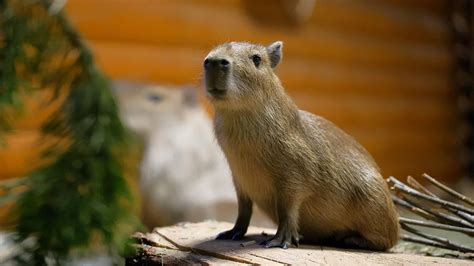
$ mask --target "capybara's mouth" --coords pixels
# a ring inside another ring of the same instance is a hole
[[[226,94],[226,90],[223,90],[215,88],[211,88],[207,90],[208,94],[213,98],[218,99],[222,99],[224,98]]]

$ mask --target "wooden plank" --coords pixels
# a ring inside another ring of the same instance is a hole
[[[217,242],[213,240],[219,232],[232,228],[232,224],[228,223],[207,222],[208,226],[201,226],[204,224],[195,224],[183,223],[175,226],[162,228],[157,228],[155,232],[164,237],[169,241],[173,243],[182,250],[195,250],[200,253],[224,259],[233,260],[238,262],[250,264],[273,265],[283,264],[282,263],[269,259],[264,258],[249,252],[253,247],[240,247],[239,244],[233,241],[221,241]],[[262,233],[261,228],[249,228],[248,233],[249,234],[257,235],[256,240],[263,240],[263,238],[257,236]],[[264,229],[266,233],[274,233],[276,230],[268,229]],[[194,235],[188,235],[190,231]]]
[[[451,91],[447,76],[416,73],[407,73],[395,75],[391,72],[373,71],[369,69],[352,69],[345,67],[297,67],[301,72],[291,70],[297,66],[287,59],[278,71],[284,84],[301,108],[324,115],[339,124],[350,124],[373,123],[377,125],[404,125],[414,122],[426,127],[436,127],[446,121],[454,121],[454,96]],[[165,83],[201,85],[201,61],[204,56],[198,51],[186,48],[162,49],[134,45],[132,50],[122,46],[122,44],[98,43],[92,43],[97,54],[99,63],[108,74],[119,79],[146,80]],[[129,57],[123,57],[124,51]]]
[[[125,263],[127,266],[136,265],[205,265],[245,265],[245,264],[237,262],[230,260],[219,259],[219,258],[197,254],[187,251],[183,251],[172,249],[167,249],[159,247],[150,246],[145,244],[141,244],[139,245],[135,245],[140,251],[139,255],[135,257],[131,258],[127,258]]]
[[[360,0],[356,1],[346,0],[318,0],[309,21],[310,25],[302,25],[345,33],[361,35],[376,39],[396,41],[402,40],[412,42],[439,44],[449,44],[451,34],[450,30],[449,21],[444,17],[426,10],[388,4],[384,1],[374,1]],[[256,21],[266,24],[276,24],[282,27],[288,27],[289,21],[282,20],[285,16],[271,5],[272,0],[260,0],[256,1],[244,0],[245,11],[253,17]]]
[[[390,158],[389,152],[390,153],[398,155],[403,151],[410,152],[416,152],[425,151],[432,152],[437,151],[441,153],[448,151],[454,152],[459,144],[459,140],[451,136],[448,129],[438,132],[426,131],[418,129],[403,128],[393,129],[388,128],[382,129],[374,129],[370,127],[366,127],[358,130],[345,130],[350,134],[372,151],[370,152],[387,153],[387,158]]]
[[[450,0],[384,0],[385,2],[393,7],[403,7],[407,9],[414,10],[412,9],[419,10],[426,10],[431,12],[437,15],[446,15],[449,11],[449,4]],[[378,0],[367,0],[369,1],[378,2]]]
[[[459,163],[458,157],[456,153],[442,155],[434,157],[425,153],[421,153],[417,155],[406,153],[412,156],[406,157],[401,157],[390,160],[385,159],[383,154],[378,160],[374,155],[375,161],[376,159],[384,177],[393,176],[403,178],[409,175],[419,178],[424,172],[436,172],[436,175],[444,182],[454,184],[462,175],[462,169]],[[391,152],[387,152],[388,155]],[[384,160],[380,160],[381,157]]]
[[[348,95],[360,95],[361,92],[372,95],[382,95],[392,97],[398,97],[402,96],[417,97],[421,96],[428,97],[447,97],[452,91],[451,78],[447,72],[443,72],[423,70],[418,71],[379,67],[366,67],[343,63],[334,64],[322,61],[305,61],[290,57],[285,59],[277,70],[281,79],[287,88],[304,92],[339,92]]]
[[[317,2],[312,19],[318,26],[331,29],[336,28],[343,31],[353,28],[362,32],[366,31],[375,37],[386,37],[411,40],[420,42],[441,43],[447,43],[449,40],[446,33],[449,33],[449,26],[445,18],[432,13],[431,14],[429,9],[409,8],[403,6],[389,5],[382,1],[358,1],[338,0],[334,1],[322,0]],[[216,13],[223,9],[239,12],[242,16],[246,16],[248,12],[246,6],[240,1],[217,1],[213,0],[203,1],[188,0],[177,3],[169,0],[154,2],[146,0],[133,1],[133,4],[143,6],[151,6],[155,5],[170,6],[177,8],[183,8],[178,5],[185,6],[185,10],[199,10],[197,7],[216,10]],[[252,9],[264,8],[260,13],[263,21],[266,16],[271,16],[268,5],[268,0],[261,0],[257,1],[250,1]],[[97,6],[98,2],[90,3],[86,3],[89,1],[71,1],[70,8],[77,8],[86,5],[92,5]],[[131,4],[126,1],[101,1],[100,4],[105,5],[115,5],[127,7]],[[410,31],[405,31],[407,24],[410,24]]]
[[[99,66],[110,76],[117,79],[121,79],[147,81],[153,81],[161,83],[190,84],[190,83],[199,84],[202,62],[206,54],[203,50],[194,48],[172,47],[157,47],[149,45],[130,44],[105,42],[91,42],[91,46],[95,53]]]
[[[417,113],[415,105],[412,112],[404,112],[400,115],[399,124],[393,125],[391,122],[394,116],[389,112],[377,112],[368,105],[368,110],[353,108],[342,109],[339,113],[320,105],[320,102],[315,102],[313,109],[315,113],[322,114],[354,137],[369,150],[380,166],[383,173],[397,176],[418,175],[427,171],[436,172],[446,180],[455,180],[460,176],[459,147],[459,140],[452,133],[452,128],[457,127],[454,114],[451,119],[433,116],[432,125],[422,122],[424,117],[429,118],[430,114],[426,110]],[[411,120],[415,115],[420,119]],[[336,98],[331,102],[337,102]],[[364,118],[364,114],[369,115]],[[356,120],[351,123],[351,119]]]
[[[449,152],[445,152],[433,149],[427,150],[428,151],[407,149],[405,152],[393,152],[389,150],[386,150],[382,152],[372,152],[373,156],[378,163],[384,175],[406,176],[409,175],[420,175],[425,172],[435,172],[443,170],[450,169],[455,173],[460,167],[458,155],[453,148]],[[367,146],[369,151],[374,146]],[[451,178],[451,176],[444,176],[444,178]]]
[[[389,109],[371,105],[364,101],[355,99],[355,103],[362,102],[361,107],[344,105],[334,108],[318,99],[310,102],[317,107],[313,112],[324,115],[358,139],[375,157],[384,171],[390,172],[394,171],[404,175],[427,171],[438,174],[436,167],[440,166],[443,170],[459,164],[455,159],[457,154],[457,140],[451,136],[451,128],[456,124],[447,118],[443,119],[442,114],[446,113],[441,109],[437,113],[420,105],[408,104],[407,112],[402,108]],[[40,152],[35,143],[38,133],[34,131],[25,131],[10,137],[7,149],[0,150],[0,158],[10,158],[3,161],[7,164],[1,168],[0,176],[5,177],[23,175],[28,171],[30,164],[28,160],[35,161]],[[429,127],[429,124],[423,123],[424,119],[431,119],[436,127]],[[336,103],[336,100],[326,101],[326,103]],[[392,125],[394,121],[398,121],[397,126]],[[392,108],[393,104],[386,105]]]
[[[427,131],[431,130],[445,132],[453,127],[457,125],[458,119],[455,112],[454,103],[446,102],[442,99],[432,101],[419,98],[396,99],[385,97],[355,96],[341,96],[321,93],[305,94],[294,93],[289,91],[299,108],[324,117],[337,125],[349,130],[355,128],[366,128],[374,130],[387,128],[394,129],[398,129],[403,128],[409,131],[412,127]]]
[[[451,128],[456,125],[453,120],[454,116],[444,116],[447,112],[438,104],[432,105],[413,104],[413,99],[405,102],[406,106],[397,106],[392,103],[367,102],[362,99],[353,98],[355,105],[349,105],[344,99],[332,99],[323,101],[319,98],[310,101],[307,105],[315,107],[307,109],[326,117],[353,135],[371,151],[376,154],[387,152],[391,154],[398,154],[402,152],[425,151],[431,153],[435,151],[444,151],[455,146],[457,140],[451,136]],[[19,136],[21,145],[15,145],[14,141],[8,152],[14,158],[30,152],[30,148],[35,146],[32,141],[27,144],[23,141],[25,136]],[[308,95],[301,98],[311,99]],[[426,120],[433,122],[427,123],[423,122]],[[304,104],[300,106],[305,108]]]
[[[418,11],[420,10],[424,10],[428,12],[436,13],[446,11],[446,7],[449,1],[443,0],[382,0],[384,1],[376,0],[357,0],[360,2],[370,4],[377,4],[381,5],[386,4],[394,8],[400,8],[407,9],[407,11],[414,9]],[[218,6],[224,8],[240,8],[241,4],[241,0],[179,0],[185,5],[194,5],[199,4],[209,6]],[[67,5],[85,3],[99,5],[106,5],[115,4],[120,5],[129,4],[130,0],[103,0],[99,1],[89,0],[73,0]],[[132,1],[138,5],[143,5],[171,3],[176,2],[173,0],[136,0]],[[351,2],[351,0],[339,0],[339,2],[345,4]],[[318,0],[325,4],[327,0]],[[254,0],[258,2],[262,0]],[[344,6],[340,7],[344,9]]]
[[[169,249],[179,249],[178,247],[169,241],[167,239],[156,233],[146,233],[136,232],[133,236],[133,237],[139,245],[140,244]]]
[[[458,142],[451,136],[449,128],[443,131],[425,131],[417,129],[411,129],[401,128],[396,130],[392,129],[382,129],[374,130],[369,127],[366,128],[347,130],[346,131],[355,137],[374,157],[379,164],[384,173],[400,176],[405,176],[409,174],[414,175],[428,171],[433,174],[445,178],[452,178],[460,166],[457,158],[458,152]],[[0,149],[0,179],[7,178],[14,176],[22,176],[35,167],[40,166],[39,157],[42,147],[38,146],[39,131],[18,131],[16,134],[7,136],[8,147]],[[447,169],[455,169],[451,172],[447,172]]]
[[[448,73],[424,71],[396,71],[388,69],[367,67],[356,67],[339,64],[328,64],[324,62],[301,60],[294,57],[288,56],[277,71],[287,89],[294,91],[305,92],[352,94],[364,93],[374,95],[384,95],[384,97],[412,97],[423,96],[423,98],[440,97],[445,97],[451,93],[450,77]],[[208,51],[196,48],[157,46],[107,42],[92,42],[91,44],[96,54],[99,64],[110,76],[120,79],[145,80],[163,83],[188,84],[193,84],[197,85],[202,83],[202,61]]]
[[[413,42],[439,44],[449,44],[451,35],[449,22],[444,15],[435,14],[428,9],[416,8],[395,4],[391,4],[386,1],[358,0],[359,1],[343,0],[319,0],[317,4],[311,19],[312,26],[328,28],[338,31],[345,32],[393,41],[402,40]]]
[[[197,4],[193,5],[183,5],[176,2],[164,2],[147,5],[126,4],[120,5],[90,5],[84,2],[76,2],[68,7],[68,12],[80,30],[88,39],[126,42],[127,41],[159,45],[180,46],[184,45],[209,49],[216,44],[231,40],[243,40],[266,43],[279,39],[285,40],[287,54],[309,59],[343,62],[360,62],[374,66],[387,65],[411,69],[428,68],[440,70],[450,69],[453,63],[449,53],[449,45],[437,46],[431,43],[419,44],[395,41],[389,42],[352,34],[314,27],[309,27],[298,30],[289,30],[260,27],[247,18],[240,10],[224,9],[218,9]],[[116,30],[118,26],[110,21],[120,21],[120,30]]]
[[[157,228],[156,233],[164,237],[178,246],[182,251],[192,251],[198,254],[242,262],[242,263],[259,264],[269,264],[322,265],[350,265],[354,264],[367,265],[395,264],[400,265],[430,265],[434,264],[449,265],[471,265],[471,262],[464,260],[442,258],[409,254],[399,254],[387,252],[371,252],[359,250],[347,250],[317,246],[302,245],[298,248],[292,248],[285,250],[277,248],[266,249],[256,244],[244,247],[240,246],[241,243],[251,240],[262,241],[265,237],[261,235],[262,230],[268,233],[274,233],[273,229],[255,227],[251,226],[248,231],[247,237],[241,241],[232,241],[214,240],[215,236],[220,232],[231,228],[233,224],[209,221],[195,224],[187,223],[169,227]]]

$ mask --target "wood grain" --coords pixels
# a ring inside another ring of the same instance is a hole
[[[318,0],[310,21],[298,27],[262,24],[247,14],[240,0],[134,0],[69,0],[66,6],[67,13],[94,50],[99,65],[111,78],[147,81],[163,84],[191,85],[202,88],[202,61],[208,50],[217,43],[232,40],[242,40],[268,43],[278,38],[285,42],[284,61],[277,71],[289,93],[301,108],[324,116],[351,134],[371,152],[385,173],[401,176],[426,172],[455,181],[460,175],[456,104],[451,75],[453,64],[450,23],[447,13],[447,1],[439,0]],[[7,136],[8,146],[0,149],[0,179],[27,174],[37,160],[40,150],[36,142],[39,127],[61,102],[47,103],[39,93],[26,98],[24,113],[14,125],[19,129],[14,135]]]
[[[409,254],[400,254],[388,252],[373,252],[358,250],[345,250],[318,246],[302,245],[298,248],[292,248],[285,250],[277,248],[266,249],[256,244],[244,247],[240,246],[240,243],[251,240],[256,240],[257,243],[266,238],[266,236],[262,236],[262,232],[269,234],[275,233],[274,229],[255,227],[251,226],[248,231],[247,236],[243,241],[236,241],[214,240],[215,236],[220,232],[231,228],[233,224],[211,221],[207,221],[200,223],[184,223],[174,226],[160,228],[156,228],[153,234],[157,234],[176,245],[181,251],[192,252],[199,255],[211,256],[219,259],[249,264],[276,265],[350,265],[354,264],[367,265],[383,265],[387,264],[406,265],[430,265],[434,264],[449,265],[472,265],[469,261],[465,260],[442,258]]]

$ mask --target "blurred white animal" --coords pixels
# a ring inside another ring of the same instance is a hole
[[[211,121],[205,111],[200,106],[197,100],[197,90],[191,88],[187,89],[150,85],[141,85],[120,81],[114,84],[118,100],[121,116],[126,126],[143,137],[145,146],[140,168],[140,193],[142,197],[141,220],[150,229],[159,226],[168,225],[183,221],[201,221],[207,219],[215,219],[233,222],[236,215],[234,212],[236,201],[231,175],[225,158],[214,138]]]

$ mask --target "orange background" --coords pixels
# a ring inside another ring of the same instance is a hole
[[[452,76],[454,64],[449,15],[448,1],[434,0],[317,0],[312,16],[309,20],[299,25],[289,25],[281,15],[284,1],[211,0],[68,0],[65,9],[72,22],[88,41],[96,55],[98,64],[111,78],[149,81],[160,83],[201,86],[202,60],[213,45],[232,40],[257,42],[267,44],[279,39],[285,42],[283,62],[277,71],[287,90],[301,108],[325,116],[354,136],[373,154],[385,176],[392,175],[403,178],[408,175],[418,176],[425,171],[445,181],[452,181],[460,177],[459,146],[456,130],[458,125]],[[34,167],[40,151],[36,142],[40,125],[58,104],[40,105],[41,91],[26,99],[26,112],[17,124],[18,129],[7,137],[8,147],[0,149],[0,179],[22,176]]]

